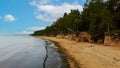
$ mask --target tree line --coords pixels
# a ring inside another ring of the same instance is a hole
[[[69,13],[64,13],[63,17],[61,17],[54,22],[53,23],[51,26],[46,27],[46,29],[42,30],[35,31],[33,35],[48,35],[46,36],[52,35],[57,36],[55,35],[62,34],[66,35],[68,34],[79,33],[85,31],[83,32],[88,32],[92,37],[95,41],[96,40],[100,38],[104,38],[104,35],[105,33],[109,35],[112,33],[110,32],[120,32],[120,0],[106,0],[108,1],[104,0],[87,0],[84,5],[83,10],[81,13],[79,10],[75,9],[76,10],[71,10],[71,12]]]

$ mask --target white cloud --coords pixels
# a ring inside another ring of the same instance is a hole
[[[28,34],[33,34],[33,32],[27,31],[21,31],[23,32],[18,32],[15,34],[23,34],[21,35]]]
[[[50,0],[34,0],[28,3],[31,4],[29,5],[36,6],[46,4],[50,2]]]
[[[41,30],[45,29],[45,27],[44,27],[30,27],[26,29],[34,31]]]
[[[15,21],[15,17],[12,15],[9,14],[4,16],[4,20],[7,22],[14,22]]]
[[[36,14],[35,18],[36,17],[39,21],[40,20],[48,22],[52,22],[53,19],[49,16],[46,14]]]
[[[47,22],[52,22],[56,20],[58,18],[62,16],[63,16],[63,15],[65,12],[70,13],[70,10],[74,9],[78,9],[79,11],[83,11],[83,7],[82,6],[78,4],[78,0],[73,0],[75,1],[71,4],[72,3],[63,3],[59,5],[55,5],[51,2],[53,2],[53,0],[33,0],[34,1],[30,2],[30,5],[35,6],[37,10],[36,12],[35,10],[35,17],[39,20]],[[54,1],[58,2],[60,0],[54,0]]]
[[[74,9],[78,9],[80,11],[84,10],[83,9],[81,5],[75,4],[63,3],[65,4],[59,5],[44,5],[40,6],[42,5],[37,6],[38,12],[40,12],[36,14],[36,18],[40,20],[48,22],[52,22],[58,18],[62,16],[63,16],[63,15],[65,12],[70,13],[70,10]],[[41,13],[42,11],[42,15]],[[43,15],[43,13],[44,13],[44,14]]]
[[[69,13],[71,9],[78,9],[80,11],[84,10],[81,8],[83,7],[77,4],[73,4],[65,3],[59,6],[60,5],[47,5],[41,6],[37,6],[38,10],[41,11],[45,12],[51,15],[61,15],[66,12]]]

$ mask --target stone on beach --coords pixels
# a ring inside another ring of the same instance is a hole
[[[111,45],[112,41],[111,37],[109,36],[105,36],[104,43],[104,45]]]

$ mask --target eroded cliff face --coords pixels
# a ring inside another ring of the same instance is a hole
[[[80,32],[82,33],[74,34],[62,35],[58,35],[55,37],[60,38],[71,40],[79,42],[91,42],[91,35],[90,35],[86,32]]]
[[[85,32],[80,32],[82,33],[74,34],[70,34],[66,35],[62,34],[56,36],[56,38],[66,39],[78,42],[84,42],[95,43],[95,42],[92,38],[91,40],[91,35],[89,33]],[[104,39],[98,39],[96,43],[100,44],[103,43],[101,44],[105,43],[103,44],[108,46],[109,45],[120,45],[120,34],[118,33],[113,33],[115,34],[111,34],[111,36],[107,35],[105,35]]]
[[[120,33],[111,33],[111,36],[107,35],[105,35],[104,44],[105,45],[120,45]]]

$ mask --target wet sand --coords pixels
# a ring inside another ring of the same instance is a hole
[[[76,66],[80,66],[80,68],[120,68],[120,47],[118,46],[105,46],[97,44],[83,43],[72,41],[64,39],[58,39],[55,37],[42,37],[42,38],[50,40],[57,43],[58,44],[60,48],[62,48],[65,53],[66,51],[66,54],[71,58],[68,58],[69,62],[70,62],[71,68],[77,68],[74,66],[78,65]]]

